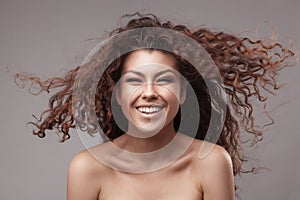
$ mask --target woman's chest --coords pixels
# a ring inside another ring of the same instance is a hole
[[[112,179],[106,181],[102,186],[101,191],[99,195],[99,199],[104,200],[130,200],[140,199],[147,200],[159,200],[163,199],[164,200],[168,199],[177,200],[201,200],[202,196],[199,185],[197,185],[197,182],[191,174],[186,172],[177,173],[159,172],[160,173],[138,174],[134,174],[118,173],[114,176],[110,177]]]

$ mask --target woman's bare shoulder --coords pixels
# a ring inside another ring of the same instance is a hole
[[[201,166],[201,170],[205,169],[203,168],[211,169],[211,167],[215,168],[219,166],[227,166],[228,168],[232,167],[232,161],[230,156],[226,149],[221,146],[220,145],[211,143],[206,141],[200,140],[195,139],[195,140],[192,145],[192,151],[194,163],[199,167]]]
[[[89,175],[93,176],[98,174],[101,173],[102,175],[109,171],[111,169],[109,168],[99,161],[95,155],[93,155],[93,151],[96,149],[103,148],[103,145],[98,145],[90,149],[87,149],[77,153],[72,159],[70,163],[69,170],[74,170],[78,172],[79,173],[85,173],[85,175]]]
[[[226,169],[226,171],[230,174],[232,174],[232,163],[231,158],[229,154],[222,146],[205,141],[201,140],[195,139],[191,147],[191,151],[190,151],[194,173],[198,174],[200,179],[203,179],[205,175],[206,176],[207,176],[212,173],[216,173],[218,171]]]
[[[208,195],[214,199],[220,199],[221,196],[227,196],[223,199],[231,199],[234,193],[233,174],[233,170],[232,161],[230,156],[228,152],[222,146],[215,144],[199,140],[195,140],[193,144],[193,172],[197,177],[198,183],[208,198]]]
[[[71,161],[69,166],[68,175],[67,199],[97,199],[99,194],[102,189],[103,185],[108,178],[109,172],[109,168],[104,165],[95,158],[89,148],[80,152],[75,155]]]

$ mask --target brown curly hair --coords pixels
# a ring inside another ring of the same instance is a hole
[[[241,126],[251,137],[250,141],[254,144],[263,139],[263,128],[258,128],[253,115],[255,103],[266,104],[266,97],[262,94],[266,91],[271,92],[280,88],[276,80],[279,70],[289,65],[288,60],[294,57],[294,52],[277,43],[266,43],[260,40],[254,41],[246,37],[239,37],[222,32],[214,32],[206,28],[199,28],[193,31],[184,25],[176,25],[169,21],[162,22],[155,15],[136,13],[132,15],[126,15],[122,17],[129,22],[110,32],[110,37],[134,29],[148,27],[155,27],[167,29],[179,32],[198,42],[208,53],[218,68],[221,75],[225,90],[230,100],[227,106],[225,121],[221,128],[221,134],[216,143],[226,149],[232,158],[234,176],[243,172],[254,172],[254,170],[243,170],[242,165],[246,160],[243,153],[241,144],[249,141],[243,141],[240,132]],[[70,138],[69,129],[78,126],[81,130],[85,130],[90,134],[96,133],[101,128],[108,139],[112,140],[125,133],[118,126],[113,117],[111,105],[114,86],[120,78],[123,62],[130,53],[120,55],[120,51],[107,48],[98,50],[89,61],[71,70],[64,77],[53,77],[43,81],[37,77],[23,73],[16,74],[16,81],[30,81],[32,86],[28,89],[32,93],[33,86],[39,86],[38,94],[43,91],[58,90],[49,100],[49,108],[43,112],[37,122],[30,122],[39,130],[33,130],[34,134],[42,138],[46,136],[46,130],[58,129],[62,134],[62,142]],[[175,53],[164,51],[164,53],[171,54],[177,61],[181,73],[188,81],[197,95],[200,113],[200,120],[196,138],[203,139],[206,137],[212,111],[218,113],[211,105],[212,101],[209,94],[207,84],[191,63]],[[164,35],[159,35],[154,40],[146,37],[139,40],[133,37],[128,36],[128,40],[133,39],[131,44],[137,46],[141,43],[147,43],[149,50],[153,49],[151,44],[156,42],[162,45],[173,45],[182,46],[182,42],[173,40]],[[177,130],[180,122],[180,109],[174,123]],[[111,62],[106,58],[113,54],[118,58]],[[74,95],[77,88],[87,88],[81,91],[79,95]],[[99,74],[103,74],[99,82],[94,82]],[[119,48],[125,48],[121,41],[117,41]],[[108,65],[107,69],[102,69],[100,65]],[[95,112],[96,118],[88,115]],[[273,119],[265,112],[270,119],[272,125]],[[189,120],[189,116],[184,116],[183,119]],[[92,97],[94,93],[93,88],[96,88],[96,94]],[[216,84],[211,87],[218,87]]]

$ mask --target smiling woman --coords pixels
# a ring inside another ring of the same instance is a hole
[[[221,32],[213,32],[207,29],[199,28],[193,31],[182,25],[175,25],[169,21],[161,22],[155,15],[138,13],[131,16],[127,15],[123,18],[129,18],[129,22],[111,32],[109,40],[93,50],[88,59],[81,65],[70,71],[62,78],[54,77],[44,81],[25,74],[17,74],[16,79],[23,81],[31,81],[45,91],[62,88],[50,98],[49,107],[42,115],[42,120],[34,124],[38,130],[33,133],[44,138],[46,130],[57,129],[63,133],[62,142],[70,138],[69,129],[77,127],[91,135],[100,134],[108,141],[78,153],[73,159],[69,167],[67,200],[126,199],[199,199],[209,200],[214,199],[231,200],[235,198],[234,176],[244,172],[254,172],[254,168],[248,171],[241,166],[246,161],[240,144],[244,142],[240,136],[240,126],[251,138],[248,142],[256,143],[263,138],[263,130],[256,127],[256,121],[253,117],[253,99],[258,103],[265,103],[262,92],[278,89],[276,78],[279,70],[288,65],[288,60],[294,56],[293,52],[277,43],[267,44],[262,41],[253,41],[248,38],[241,38]]]

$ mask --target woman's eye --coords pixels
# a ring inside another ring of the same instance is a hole
[[[125,80],[127,81],[125,82],[130,83],[142,83],[142,80],[137,78],[129,78]]]
[[[166,83],[173,83],[174,82],[172,78],[161,78],[157,80],[157,83],[161,84]]]

